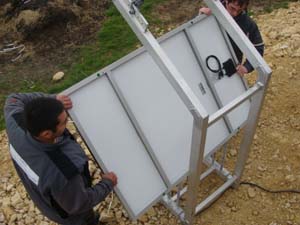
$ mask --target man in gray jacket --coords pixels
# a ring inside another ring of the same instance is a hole
[[[62,95],[48,95],[40,93],[30,93],[26,94],[12,94],[7,98],[4,110],[5,116],[6,128],[10,145],[10,153],[17,172],[32,200],[42,213],[50,219],[60,224],[71,225],[94,225],[98,224],[98,216],[93,212],[93,207],[105,199],[117,183],[117,176],[112,172],[105,174],[100,182],[93,186],[91,184],[91,179],[88,167],[88,159],[81,147],[74,139],[70,133],[66,128],[67,118],[67,114],[65,110],[72,108],[72,101],[68,96]]]

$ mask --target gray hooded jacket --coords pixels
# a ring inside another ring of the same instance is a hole
[[[23,112],[25,104],[37,97],[56,97],[53,95],[51,96],[40,93],[31,93],[29,94],[13,94],[8,97],[4,108],[6,127],[10,145],[10,153],[17,172],[32,200],[42,213],[50,219],[61,224],[85,224],[86,215],[91,212],[92,208],[104,199],[111,192],[113,185],[109,179],[104,179],[94,186],[91,186],[91,179],[88,168],[88,163],[87,158],[79,144],[75,141],[71,134],[66,129],[58,142],[54,144],[41,143],[31,136],[24,127]]]

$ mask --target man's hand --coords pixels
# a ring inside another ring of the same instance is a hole
[[[116,186],[117,184],[117,175],[116,177],[115,173],[111,172],[105,174],[104,175],[103,173],[102,178],[105,178],[111,180],[113,184],[113,186]]]
[[[210,8],[204,7],[202,8],[200,8],[199,11],[199,15],[202,14],[209,15],[207,16],[211,15],[212,12]]]
[[[243,76],[248,73],[248,71],[246,67],[242,65],[238,65],[236,68],[237,72],[240,76]]]
[[[57,95],[56,98],[58,100],[62,103],[65,109],[67,110],[71,109],[73,105],[72,106],[72,102],[70,98],[71,97],[69,97],[65,95]]]

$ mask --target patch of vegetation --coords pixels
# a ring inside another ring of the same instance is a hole
[[[5,123],[4,125],[5,120],[4,122],[4,115],[2,111],[0,114],[0,130],[6,129],[5,128]],[[3,109],[4,104],[5,100],[5,96],[4,95],[0,95],[0,101],[2,104],[3,105],[2,108]]]
[[[279,2],[272,3],[270,4],[265,6],[264,9],[265,12],[271,13],[273,10],[281,8],[286,8],[287,10],[289,2],[292,2],[290,1],[281,1]]]
[[[80,81],[90,75],[119,59],[137,48],[139,42],[134,33],[115,7],[111,5],[106,14],[108,17],[98,34],[98,41],[91,45],[82,47],[77,62],[71,68],[67,69],[66,78],[63,82],[56,84],[49,88],[49,92],[53,93],[57,93]],[[152,20],[149,16],[153,7],[157,3],[161,3],[164,1],[154,0],[148,0],[143,5],[141,9],[142,12],[149,22],[153,24],[158,24],[160,21],[156,18]]]

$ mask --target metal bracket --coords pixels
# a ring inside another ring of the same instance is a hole
[[[143,1],[144,0],[129,0],[129,5],[128,3],[129,9],[129,14],[134,15],[140,24],[143,28],[143,29],[145,33],[148,29],[149,24],[142,14],[140,13],[139,8],[142,5]]]

